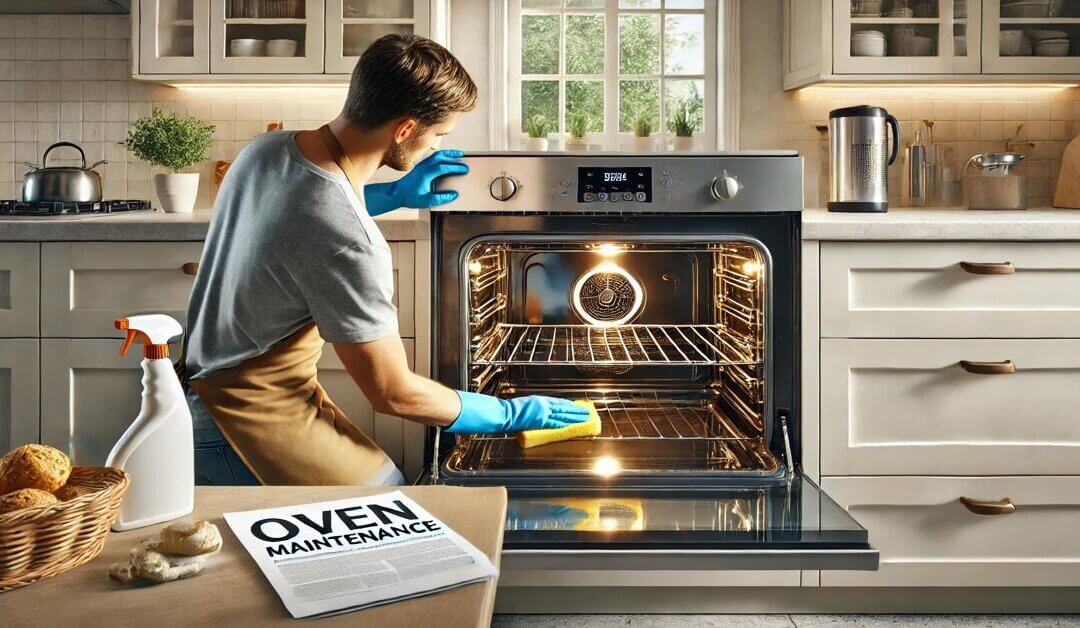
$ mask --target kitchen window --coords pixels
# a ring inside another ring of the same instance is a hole
[[[717,65],[717,4],[723,0],[511,0],[509,17],[507,119],[509,148],[524,148],[527,129],[545,121],[551,148],[558,149],[575,122],[586,127],[589,146],[611,150],[642,145],[633,141],[635,127],[646,126],[654,133],[653,148],[670,147],[677,117],[685,114],[693,130],[693,150],[707,150],[717,147]]]

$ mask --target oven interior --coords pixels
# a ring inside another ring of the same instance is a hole
[[[522,449],[512,435],[459,435],[442,469],[446,477],[621,477],[679,475],[743,475],[772,476],[784,474],[779,457],[773,452],[768,391],[768,256],[759,244],[745,240],[581,239],[507,238],[472,242],[462,259],[463,347],[467,390],[505,397],[538,394],[593,401],[602,421],[602,433],[597,437]]]

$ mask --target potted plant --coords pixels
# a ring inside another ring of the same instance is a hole
[[[548,141],[547,136],[549,128],[549,123],[545,116],[537,113],[526,120],[525,128],[527,136],[525,144],[525,149],[529,151],[546,151],[548,148]]]
[[[652,134],[653,130],[653,125],[652,121],[648,116],[642,115],[637,115],[633,121],[633,130],[634,136],[632,145],[635,151],[645,152],[652,150],[653,142]]]
[[[154,185],[159,202],[164,212],[177,213],[189,213],[193,211],[198,191],[199,173],[195,172],[180,173],[180,171],[208,158],[214,130],[214,126],[189,117],[184,117],[155,108],[150,116],[139,119],[132,124],[124,144],[137,158],[153,165],[168,169],[167,173],[154,174]]]
[[[683,105],[675,109],[672,114],[669,126],[671,131],[675,134],[673,141],[673,149],[677,151],[690,151],[693,147],[694,122],[687,107],[684,103]]]
[[[568,122],[569,138],[566,142],[565,147],[567,151],[583,151],[587,149],[587,143],[585,139],[585,135],[589,126],[590,119],[588,115],[583,113],[574,113],[569,117]]]

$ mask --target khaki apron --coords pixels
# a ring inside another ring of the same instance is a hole
[[[257,479],[264,485],[362,485],[377,475],[389,461],[385,453],[367,436],[331,401],[318,381],[316,365],[325,344],[314,324],[309,324],[261,355],[207,377],[187,381],[199,396],[225,438]],[[317,131],[360,199],[361,188],[349,177],[352,167],[339,142],[326,125]]]

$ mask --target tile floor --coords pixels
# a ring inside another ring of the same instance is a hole
[[[495,615],[492,628],[603,628],[616,627],[645,628],[736,627],[761,628],[828,628],[837,626],[850,627],[916,626],[926,628],[959,626],[970,627],[1043,627],[1080,626],[1080,615],[803,615],[766,614],[762,615]]]

